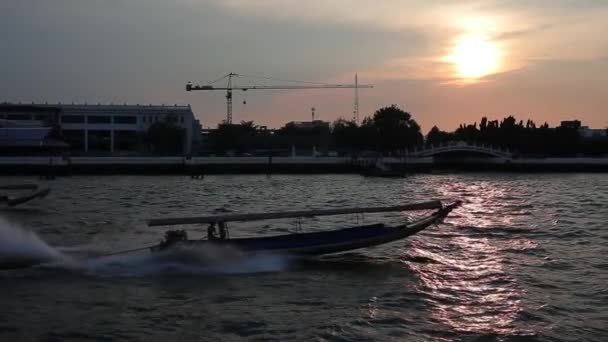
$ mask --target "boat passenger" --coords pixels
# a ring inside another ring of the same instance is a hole
[[[227,238],[227,232],[226,227],[224,222],[219,222],[218,227],[219,225],[219,238],[223,240]]]
[[[208,227],[207,232],[207,236],[208,240],[213,240],[217,239],[216,233],[215,222],[212,222]]]

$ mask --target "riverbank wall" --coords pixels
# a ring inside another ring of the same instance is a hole
[[[216,174],[242,174],[293,173],[312,174],[335,173],[359,173],[379,161],[393,169],[411,173],[426,172],[494,172],[498,171],[515,172],[608,172],[608,158],[523,158],[519,159],[501,158],[437,158],[433,157],[415,158],[367,158],[323,157],[166,157],[74,157],[70,158],[54,157],[0,157],[0,174],[9,175],[34,174],[185,174],[195,175]]]

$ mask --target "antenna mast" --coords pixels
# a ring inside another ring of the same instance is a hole
[[[358,85],[358,76],[356,72],[355,76],[354,95],[354,119],[357,124],[359,123],[359,104]]]

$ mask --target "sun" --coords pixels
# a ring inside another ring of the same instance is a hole
[[[466,79],[477,79],[493,73],[497,71],[499,64],[499,50],[497,44],[480,36],[471,36],[460,37],[457,41],[452,52],[448,59],[456,68],[459,77]]]

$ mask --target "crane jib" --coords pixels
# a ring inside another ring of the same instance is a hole
[[[272,78],[253,76],[241,75],[234,73],[230,73],[206,85],[193,84],[189,82],[186,86],[186,91],[201,90],[225,90],[226,94],[227,104],[226,102],[227,114],[226,123],[231,124],[232,122],[232,90],[240,90],[244,91],[249,90],[277,90],[281,89],[286,90],[311,89],[355,89],[356,94],[355,107],[355,112],[358,112],[358,94],[357,90],[360,88],[373,88],[373,85],[358,84],[357,76],[355,76],[355,84],[336,84],[320,83],[296,81],[277,80],[284,82],[295,82],[304,83],[307,85],[290,85],[286,84],[272,85],[263,85],[233,86],[232,78],[241,76],[266,79],[272,80]],[[225,79],[229,80],[226,86],[218,87],[213,86],[212,84]]]

